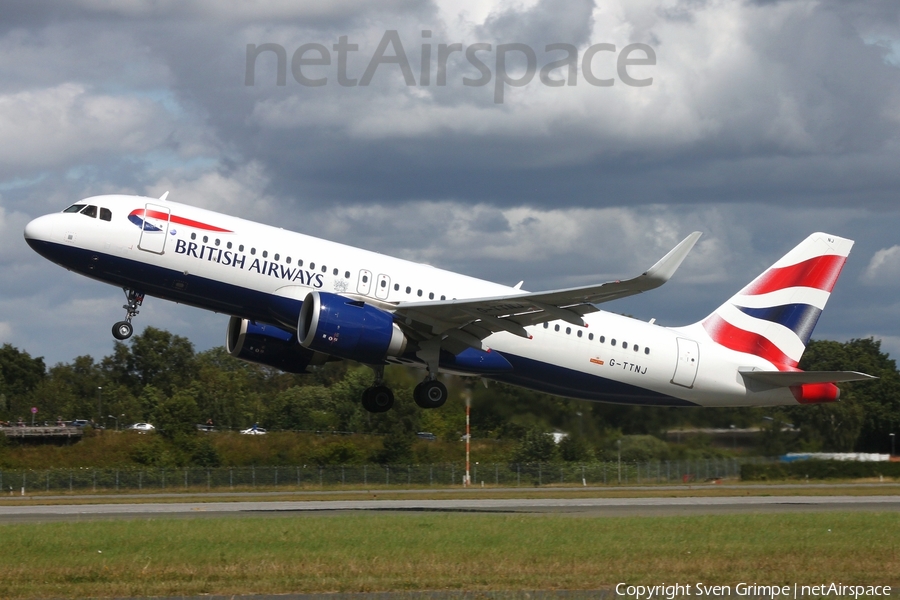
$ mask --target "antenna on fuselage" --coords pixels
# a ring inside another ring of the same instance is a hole
[[[165,201],[169,193],[168,189],[167,191],[160,196],[159,201]]]

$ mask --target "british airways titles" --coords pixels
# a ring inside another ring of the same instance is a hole
[[[186,241],[178,238],[175,245],[175,253],[227,266],[231,266],[250,272],[250,271],[287,281],[295,282],[315,288],[322,288],[324,284],[323,274],[313,272],[297,267],[290,267],[275,261],[261,260],[254,257],[248,266],[247,262],[248,256],[243,253]]]

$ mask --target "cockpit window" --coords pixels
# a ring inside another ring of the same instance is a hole
[[[112,215],[111,211],[109,209],[100,207],[100,219],[103,220],[107,221],[111,221]]]
[[[98,217],[97,216],[97,207],[93,205],[87,205],[81,212],[81,214],[94,218]]]
[[[75,213],[80,212],[82,208],[86,205],[80,204],[74,204],[67,208],[62,212],[67,213]]]

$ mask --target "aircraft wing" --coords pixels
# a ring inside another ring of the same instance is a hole
[[[505,331],[524,337],[528,337],[524,327],[553,320],[563,320],[578,326],[586,326],[581,316],[599,310],[594,305],[641,293],[661,286],[671,277],[700,237],[700,232],[693,232],[643,274],[627,280],[619,280],[596,285],[533,293],[524,292],[498,297],[430,302],[399,302],[393,309],[398,321],[412,336],[422,340],[440,336],[446,339],[445,347],[451,351],[455,345],[460,350],[467,346],[482,349],[481,340],[496,332]]]

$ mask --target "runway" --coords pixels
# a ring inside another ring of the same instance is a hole
[[[373,512],[442,512],[512,514],[550,514],[592,516],[596,517],[702,515],[734,513],[834,511],[900,511],[900,495],[885,496],[741,496],[719,497],[637,498],[533,498],[511,499],[483,498],[298,501],[267,501],[139,503],[0,506],[0,523],[61,520],[179,518],[192,517],[207,518],[264,516],[269,517],[313,516]]]

